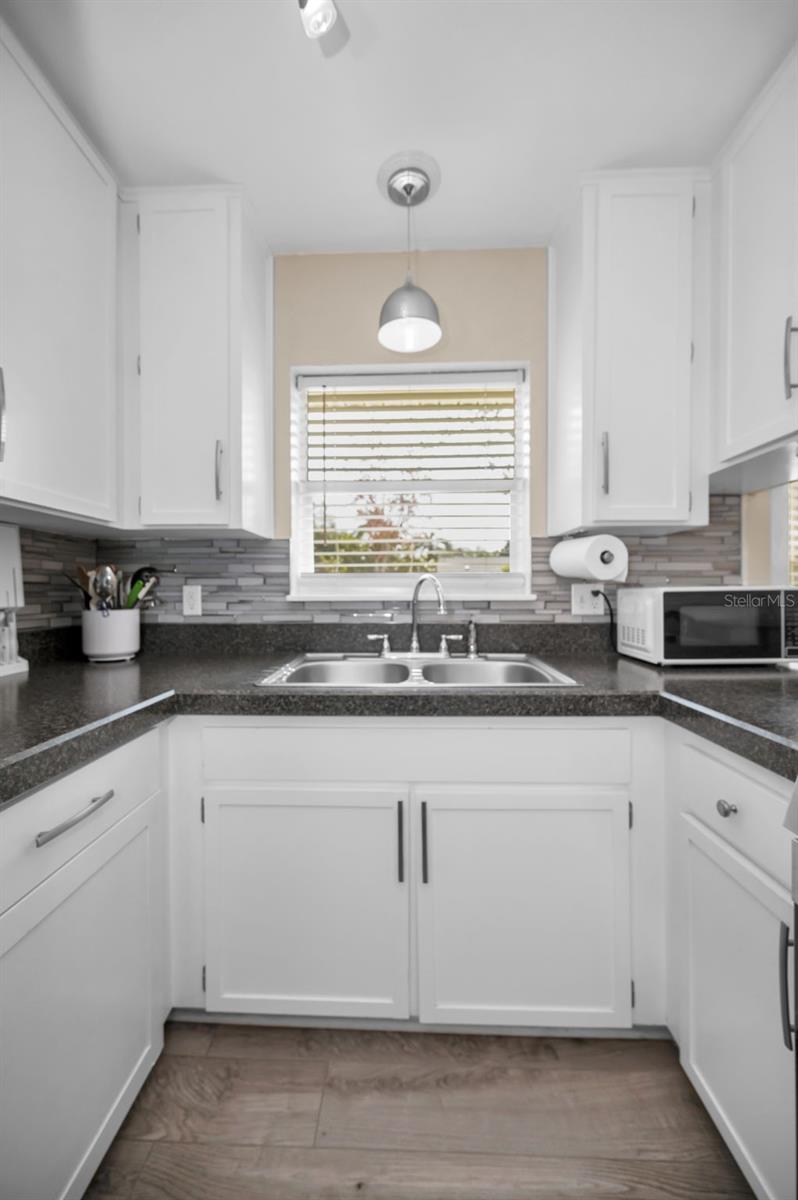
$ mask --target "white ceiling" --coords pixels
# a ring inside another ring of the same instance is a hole
[[[341,18],[332,34],[318,44],[305,39],[295,0],[0,0],[0,10],[126,185],[232,181],[244,184],[267,241],[276,252],[398,249],[404,236],[401,214],[377,193],[376,173],[384,158],[411,147],[437,158],[443,176],[439,193],[417,215],[417,240],[421,248],[508,247],[545,241],[572,197],[576,178],[584,170],[612,167],[700,164],[709,160],[741,112],[785,54],[798,29],[798,0],[337,0]]]

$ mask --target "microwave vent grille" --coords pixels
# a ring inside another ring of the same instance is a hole
[[[646,643],[645,630],[643,627],[627,623],[621,624],[621,640],[622,644],[632,647],[645,647]]]

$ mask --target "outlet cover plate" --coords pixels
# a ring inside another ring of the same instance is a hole
[[[573,583],[571,589],[571,615],[600,616],[605,613],[605,604],[601,594],[593,596],[594,591],[603,593],[603,586],[598,582],[590,582],[586,583]]]
[[[182,601],[183,615],[190,616],[197,616],[202,615],[202,589],[201,585],[184,585],[182,589]]]

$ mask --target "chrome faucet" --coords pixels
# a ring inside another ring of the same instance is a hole
[[[470,659],[476,659],[478,656],[477,631],[475,620],[471,619],[468,624],[467,637],[467,657]]]
[[[416,583],[411,600],[411,631],[410,654],[420,654],[420,648],[418,634],[418,620],[417,609],[419,593],[424,583],[428,581],[432,583],[436,591],[438,602],[438,615],[447,615],[447,610],[443,590],[439,580],[434,574],[427,573],[421,576]]]

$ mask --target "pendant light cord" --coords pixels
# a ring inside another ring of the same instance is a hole
[[[326,486],[327,480],[326,476],[327,470],[326,458],[327,442],[327,431],[326,427],[327,411],[327,387],[325,382],[322,387],[322,472],[323,488],[322,497],[323,513],[322,517],[323,521],[323,538],[326,550],[328,540],[327,523],[327,491]]]

